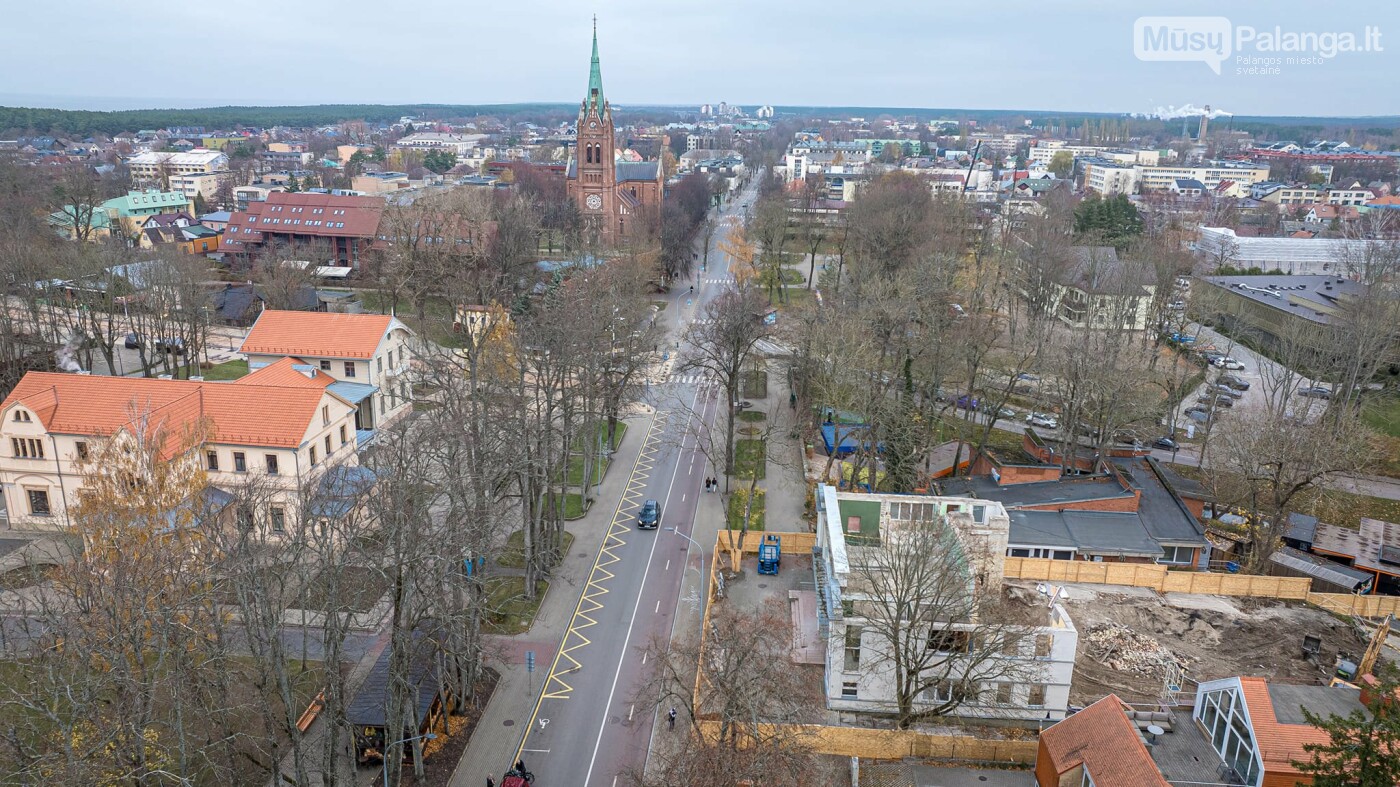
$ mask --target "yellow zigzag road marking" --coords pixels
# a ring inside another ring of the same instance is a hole
[[[598,624],[593,615],[605,607],[602,598],[609,592],[604,583],[617,575],[606,568],[621,561],[612,550],[625,545],[624,534],[630,532],[629,523],[632,509],[640,503],[650,472],[655,466],[660,447],[658,427],[664,425],[668,414],[659,410],[653,419],[598,554],[543,689],[540,699],[570,699],[574,687],[562,677],[580,669],[584,666],[572,653],[593,643],[582,631]]]

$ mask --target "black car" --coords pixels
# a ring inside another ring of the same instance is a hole
[[[1208,395],[1201,397],[1197,400],[1200,404],[1213,407],[1227,409],[1233,407],[1235,402],[1233,398],[1221,395]]]
[[[647,499],[644,502],[638,514],[637,525],[639,529],[657,529],[660,521],[661,513],[659,502],[653,499]]]
[[[141,335],[135,332],[126,334],[124,345],[125,349],[139,349],[143,347],[145,343],[145,338]]]
[[[1234,375],[1222,375],[1218,378],[1217,383],[1238,391],[1248,391],[1250,388],[1250,383]]]
[[[1163,436],[1154,440],[1151,445],[1155,448],[1165,450],[1174,451],[1178,450],[1179,446],[1177,442],[1170,437]]]
[[[1331,391],[1327,388],[1319,386],[1311,386],[1298,389],[1297,395],[1301,397],[1314,398],[1318,398],[1326,400],[1330,400],[1331,396]]]
[[[157,340],[155,344],[155,348],[157,352],[168,352],[177,355],[181,355],[185,354],[185,345],[182,338],[177,337],[175,338],[162,338]]]

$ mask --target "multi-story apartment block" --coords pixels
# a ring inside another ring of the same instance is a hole
[[[901,529],[936,522],[947,528],[946,548],[938,558],[947,562],[946,571],[963,573],[969,594],[1003,594],[1003,561],[1008,542],[1009,516],[1001,503],[973,498],[846,493],[826,484],[816,489],[818,555],[813,559],[817,596],[818,631],[826,640],[824,687],[827,707],[845,716],[893,713],[897,699],[886,628],[871,625],[871,604],[880,603],[879,592],[872,590],[872,566],[885,565],[871,555],[889,539],[899,539]],[[1065,609],[1050,598],[1014,622],[1014,636],[1007,637],[1006,621],[983,618],[933,624],[927,632],[916,632],[937,655],[928,668],[947,678],[919,695],[918,703],[931,707],[946,703],[955,691],[964,699],[951,714],[959,717],[1029,721],[1058,720],[1066,716],[1078,634]],[[999,633],[996,655],[963,672],[979,630],[986,636],[995,627]]]
[[[227,171],[217,171],[213,172],[181,174],[170,176],[170,190],[184,195],[188,200],[193,201],[197,195],[206,201],[213,199],[220,186],[236,177],[234,173]]]
[[[225,233],[224,247],[231,251],[253,255],[268,245],[304,246],[319,243],[329,247],[333,266],[359,268],[363,256],[375,241],[385,204],[382,198],[304,192],[299,194],[272,190],[262,201],[250,201],[232,216]]]
[[[328,378],[315,367],[285,359],[231,383],[29,372],[0,406],[0,483],[8,528],[41,530],[65,528],[70,509],[83,489],[85,464],[101,442],[123,432],[160,430],[176,441],[191,429],[203,439],[194,449],[212,487],[226,491],[257,483],[262,510],[245,513],[274,534],[291,526],[299,493],[331,467],[357,464],[356,406],[328,387]]]
[[[1081,160],[1082,180],[1085,189],[1093,191],[1105,196],[1112,196],[1120,194],[1133,194],[1137,187],[1137,169],[1130,164],[1126,165],[1114,160],[1096,157]]]
[[[156,185],[173,176],[200,173],[211,173],[228,169],[228,157],[223,152],[199,148],[184,152],[162,152],[150,151],[141,153],[127,160],[133,183],[145,185]]]
[[[1141,191],[1169,191],[1177,180],[1199,180],[1207,189],[1214,189],[1223,180],[1231,180],[1246,187],[1267,179],[1269,175],[1269,166],[1249,163],[1213,162],[1200,166],[1138,166],[1138,184]]]
[[[1361,206],[1376,198],[1375,192],[1370,189],[1362,187],[1359,183],[1353,183],[1349,188],[1335,188],[1326,190],[1326,201],[1329,205],[1352,206]]]
[[[265,310],[255,321],[241,348],[253,370],[271,366],[285,359],[316,369],[330,390],[355,407],[354,428],[361,431],[360,442],[368,442],[373,431],[406,415],[412,410],[412,388],[409,378],[411,355],[409,343],[414,333],[395,317],[387,315]]]

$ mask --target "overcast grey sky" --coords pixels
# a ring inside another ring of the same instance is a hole
[[[547,0],[479,4],[454,0],[390,3],[361,0],[243,0],[233,3],[173,3],[133,8],[95,0],[70,0],[59,5],[6,0],[0,32],[0,103],[100,109],[235,104],[392,103],[496,103],[579,100],[586,85],[591,13],[597,12],[605,91],[615,104],[692,104],[723,101],[744,104],[985,108],[1136,112],[1187,102],[1253,115],[1397,115],[1400,106],[1400,2],[1320,3],[1316,0],[1117,0],[983,0],[979,2],[804,0],[795,3],[770,0],[594,0],[593,4]],[[1227,60],[1219,77],[1202,62],[1143,62],[1134,55],[1134,20],[1142,15],[1226,16],[1234,25],[1301,32],[1362,31],[1368,25],[1380,29],[1382,52],[1340,54],[1318,65],[1284,65],[1281,74],[1243,75]]]

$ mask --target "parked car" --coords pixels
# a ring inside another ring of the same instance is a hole
[[[1186,307],[1185,301],[1177,300],[1169,303],[1167,308],[1173,311],[1184,311]]]
[[[1010,419],[1017,417],[1017,411],[1013,408],[1008,407],[994,408],[989,406],[984,408],[984,412],[996,418]]]
[[[1197,405],[1187,409],[1184,414],[1188,418],[1194,422],[1202,424],[1208,423],[1212,419],[1214,411],[1209,408]]]
[[[1331,390],[1325,387],[1319,386],[1306,386],[1301,388],[1296,392],[1299,397],[1318,398],[1326,400],[1330,400],[1331,396]]]
[[[1206,388],[1206,395],[1214,394],[1223,397],[1228,397],[1234,399],[1239,399],[1243,398],[1244,393],[1229,386],[1218,384]]]
[[[168,352],[177,355],[185,355],[185,345],[183,339],[179,337],[172,338],[166,337],[155,340],[155,350],[158,352]]]
[[[976,410],[980,409],[980,399],[966,395],[962,395],[956,400],[955,405],[957,408],[967,410]]]
[[[1175,451],[1179,449],[1179,445],[1173,438],[1166,436],[1162,436],[1152,441],[1152,447],[1164,450]]]
[[[1029,373],[1021,373],[1016,376],[1016,380],[1021,381],[1034,383],[1035,382],[1039,382],[1040,378],[1036,375]]]
[[[1204,405],[1227,409],[1233,407],[1235,403],[1234,399],[1227,396],[1217,395],[1208,395],[1200,397],[1197,401]]]
[[[639,529],[657,529],[661,516],[661,509],[658,501],[654,499],[647,499],[644,502],[638,514],[637,525]]]
[[[1220,376],[1217,380],[1217,384],[1226,386],[1238,391],[1248,391],[1250,388],[1250,383],[1234,375],[1226,374]]]
[[[1026,417],[1026,422],[1039,427],[1053,429],[1058,428],[1058,421],[1054,416],[1036,412],[1031,412]]]
[[[1223,356],[1210,362],[1216,367],[1234,371],[1235,370],[1244,370],[1245,366],[1239,361],[1228,356]]]
[[[1224,354],[1213,351],[1204,351],[1201,355],[1203,359],[1209,364],[1214,364],[1216,360],[1226,357]]]
[[[124,345],[125,349],[139,349],[143,347],[145,343],[145,336],[134,332],[126,334]]]

